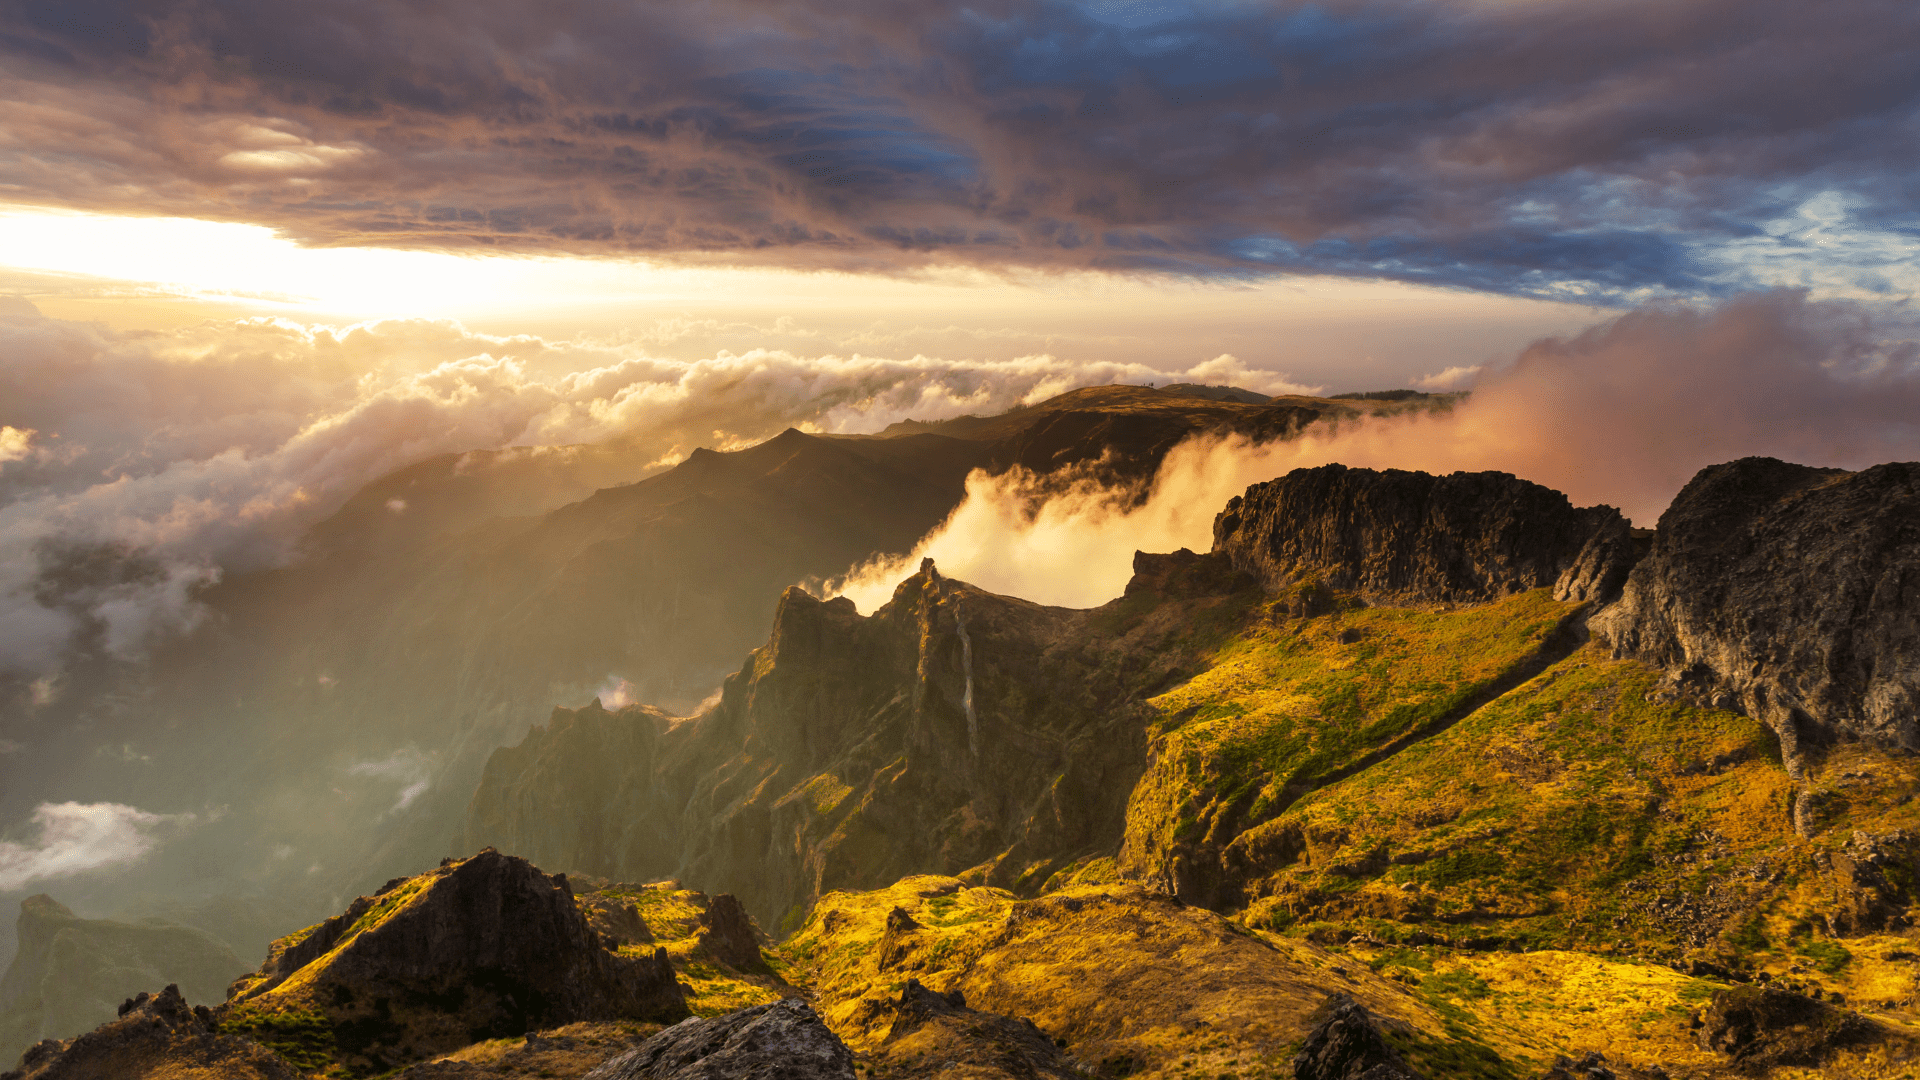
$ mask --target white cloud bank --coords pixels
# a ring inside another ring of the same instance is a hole
[[[1652,526],[1676,492],[1702,467],[1746,456],[1772,456],[1813,465],[1858,468],[1890,460],[1920,460],[1920,345],[1912,325],[1841,302],[1810,303],[1794,292],[1745,297],[1714,309],[1656,308],[1630,313],[1571,338],[1539,341],[1503,370],[1482,375],[1471,395],[1450,412],[1404,414],[1312,431],[1291,441],[1254,447],[1241,440],[1188,442],[1169,455],[1146,502],[1129,508],[1110,491],[1083,482],[1035,509],[1031,476],[969,477],[967,500],[907,558],[866,567],[827,587],[870,613],[926,555],[945,573],[994,591],[1072,608],[1098,605],[1119,595],[1130,575],[1132,551],[1208,550],[1214,515],[1246,486],[1301,468],[1336,462],[1356,467],[1509,472],[1567,493],[1576,505],[1611,504],[1642,526]]]
[[[1229,373],[1291,387],[1283,376],[1250,372],[1230,356],[1165,370],[1137,364],[1078,363],[1045,354],[985,363],[754,350],[689,361],[653,358],[641,344],[480,335],[451,322],[393,321],[329,328],[266,318],[212,322],[170,331],[129,333],[42,317],[30,304],[0,304],[0,456],[0,671],[32,677],[55,671],[78,640],[123,659],[137,657],[154,639],[195,625],[195,593],[224,574],[286,559],[297,537],[372,479],[437,454],[484,449],[617,442],[631,449],[636,470],[673,462],[699,446],[734,449],[788,428],[868,433],[896,421],[995,412],[1086,385],[1204,380]]]
[[[195,814],[161,815],[119,803],[43,803],[34,810],[31,821],[40,835],[28,842],[0,841],[0,892],[20,890],[35,882],[139,861],[158,844],[164,829],[193,824]]]

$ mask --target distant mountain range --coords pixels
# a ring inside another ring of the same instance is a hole
[[[173,908],[251,954],[261,922],[291,925],[330,910],[373,883],[449,852],[483,763],[555,706],[615,696],[691,712],[765,635],[782,591],[797,581],[833,577],[879,554],[905,554],[962,500],[968,472],[1081,470],[1116,484],[1144,485],[1169,449],[1201,431],[1281,439],[1321,419],[1380,406],[1315,398],[1218,400],[1220,393],[1116,386],[1079,390],[996,418],[965,417],[880,436],[834,436],[793,431],[741,451],[701,450],[665,469],[613,444],[434,457],[376,480],[310,532],[302,557],[281,569],[230,576],[201,595],[209,617],[141,665],[97,657],[64,681],[65,693],[19,720],[42,766],[0,794],[7,815],[21,820],[41,801],[112,802],[196,819],[142,865],[106,880],[65,885],[70,903],[142,915]]]

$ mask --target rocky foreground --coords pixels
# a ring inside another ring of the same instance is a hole
[[[1912,756],[1912,705],[1920,691],[1920,467],[1891,465],[1852,474],[1746,459],[1702,472],[1650,535],[1514,477],[1306,470],[1252,489],[1219,516],[1213,552],[1139,556],[1127,595],[1095,611],[1061,611],[987,593],[925,565],[873,616],[790,589],[768,640],[728,681],[718,704],[689,719],[642,707],[567,711],[493,759],[469,811],[466,841],[518,852],[566,877],[493,849],[393,883],[274,949],[212,1009],[137,1000],[101,1032],[29,1050],[21,1076],[222,1075],[208,1060],[340,1077],[1205,1077],[1370,1080],[1920,1076],[1920,770]]]

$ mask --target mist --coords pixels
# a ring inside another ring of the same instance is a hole
[[[1132,552],[1211,548],[1213,516],[1248,485],[1330,462],[1377,469],[1508,472],[1566,493],[1576,505],[1612,504],[1641,527],[1651,527],[1676,493],[1701,467],[1747,456],[1769,456],[1811,465],[1855,469],[1886,461],[1920,459],[1920,340],[1904,310],[1876,311],[1841,301],[1811,301],[1799,290],[1749,295],[1713,307],[1655,306],[1622,315],[1571,337],[1539,340],[1499,367],[1478,373],[1471,395],[1449,410],[1412,412],[1315,429],[1290,441],[1253,446],[1240,439],[1194,439],[1169,454],[1145,499],[1082,479],[1059,485],[1024,474],[970,476],[966,501],[908,557],[861,567],[825,588],[871,612],[922,557],[932,557],[942,572],[992,590],[1064,607],[1094,607],[1119,595],[1130,577]],[[1428,385],[1458,385],[1466,372],[1437,372]]]
[[[0,680],[12,679],[14,695],[43,703],[74,650],[135,663],[157,642],[192,629],[202,616],[194,596],[227,575],[283,564],[299,556],[306,533],[370,481],[435,455],[501,450],[524,454],[589,444],[616,449],[622,464],[597,483],[631,482],[673,464],[699,446],[728,450],[753,445],[791,426],[822,432],[872,433],[897,420],[992,414],[1085,385],[1236,377],[1274,393],[1315,390],[1222,355],[1183,367],[1075,360],[1042,354],[990,362],[753,350],[689,361],[654,357],[643,344],[479,334],[451,321],[395,320],[332,327],[268,318],[212,321],[168,331],[125,332],[43,316],[29,304],[14,300],[0,309],[0,506]],[[555,489],[515,512],[536,514],[592,493],[589,487]],[[410,512],[404,499],[386,504],[395,516]],[[504,461],[474,457],[473,469]]]

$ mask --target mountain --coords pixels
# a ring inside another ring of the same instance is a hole
[[[1589,540],[1625,530],[1611,508],[1575,511],[1561,495],[1501,473],[1444,478],[1334,467],[1257,485],[1220,515],[1214,554],[1140,555],[1125,597],[1089,612],[1046,608],[944,578],[930,562],[898,587],[891,602],[863,619],[846,599],[823,603],[796,587],[782,595],[770,639],[727,681],[715,706],[684,721],[649,708],[560,710],[519,747],[495,752],[469,807],[465,846],[497,845],[546,863],[610,877],[678,877],[738,894],[765,924],[789,926],[825,891],[877,887],[912,873],[945,873],[1030,894],[1075,861],[1117,854],[1126,838],[1129,865],[1169,867],[1185,856],[1140,851],[1159,753],[1149,744],[1167,724],[1154,700],[1204,677],[1264,599],[1259,579],[1281,573],[1270,552],[1279,539],[1311,534],[1273,505],[1338,523],[1345,538],[1313,556],[1312,586],[1334,596],[1320,578],[1345,581],[1329,564],[1363,547],[1370,565],[1460,568],[1431,554],[1475,555],[1480,577],[1380,578],[1401,596],[1423,586],[1437,599],[1534,589],[1572,570]],[[1341,691],[1379,698],[1352,748],[1319,747],[1340,764],[1449,719],[1558,657],[1572,606],[1534,594],[1409,634],[1384,621],[1378,633],[1453,656],[1451,668]],[[1492,539],[1475,541],[1469,517]]]
[[[80,918],[50,897],[41,894],[24,900],[16,927],[18,950],[0,982],[0,1063],[10,1062],[33,1043],[85,1031],[114,1017],[117,1004],[139,992],[170,983],[180,984],[189,1003],[220,1002],[230,980],[246,966],[225,944],[203,931],[156,918],[132,922]]]
[[[23,821],[40,802],[104,801],[196,817],[196,824],[136,868],[64,885],[63,901],[90,910],[203,910],[217,933],[258,949],[262,922],[282,929],[312,920],[387,878],[444,856],[487,755],[519,738],[557,702],[577,705],[603,693],[691,712],[761,639],[783,589],[800,580],[836,576],[877,554],[906,552],[960,502],[970,470],[1078,471],[1143,484],[1169,447],[1199,431],[1278,437],[1348,407],[1317,398],[1258,406],[1174,395],[1136,386],[1072,392],[1008,415],[901,437],[838,437],[790,431],[759,445],[726,453],[703,450],[664,470],[615,445],[437,456],[371,483],[307,536],[299,559],[276,569],[231,575],[197,595],[205,618],[142,666],[102,654],[61,684],[61,693],[6,720],[44,768],[12,777],[0,794],[0,815]],[[71,573],[107,572],[82,559]]]
[[[759,919],[792,934],[777,950],[807,973],[829,1024],[860,1053],[883,1049],[905,977],[999,1016],[1027,1015],[1096,1071],[1282,1068],[1288,1039],[1267,1035],[1277,998],[1238,976],[1212,986],[1197,952],[1135,958],[1118,943],[1178,937],[1141,910],[1200,912],[1273,947],[1322,949],[1289,1024],[1355,978],[1391,993],[1366,1007],[1423,1075],[1514,1077],[1541,1069],[1707,1075],[1824,1062],[1825,1075],[1877,1075],[1919,1020],[1908,967],[1920,864],[1920,772],[1875,704],[1905,701],[1920,679],[1908,657],[1915,565],[1914,465],[1841,473],[1749,460],[1703,470],[1650,535],[1511,476],[1303,470],[1248,491],[1220,514],[1210,554],[1140,555],[1126,596],[1092,612],[1061,611],[990,595],[924,566],[872,617],[789,590],[769,638],[728,681],[718,703],[689,719],[644,708],[567,710],[491,760],[468,812],[468,838],[537,850],[544,862],[736,890]],[[1213,1004],[1204,1030],[1144,1002],[1226,1001],[1253,993],[1244,1034],[1229,1034]],[[1792,692],[1795,744],[1759,704]],[[1071,921],[1021,937],[1024,904]],[[1143,990],[1147,971],[1176,973],[1181,989]]]

